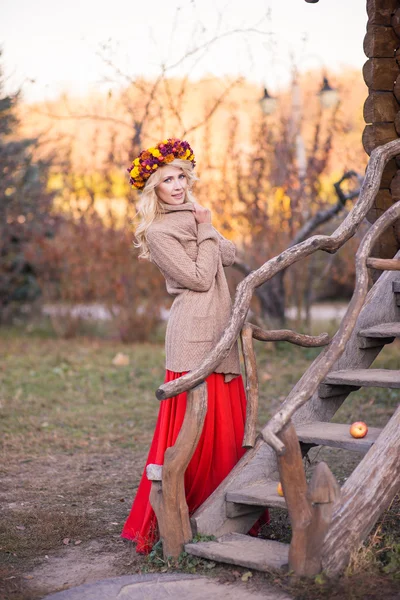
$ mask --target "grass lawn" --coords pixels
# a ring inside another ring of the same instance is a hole
[[[164,377],[164,353],[162,344],[123,345],[109,340],[81,337],[65,340],[14,329],[0,329],[0,418],[2,437],[1,485],[2,515],[0,527],[0,576],[3,580],[0,597],[15,600],[35,600],[50,592],[88,581],[129,573],[177,569],[154,556],[147,558],[136,555],[132,545],[121,539],[119,535],[140,478],[159,407],[154,392]],[[297,581],[291,575],[255,573],[244,585],[260,588],[270,582],[284,589],[295,598],[392,598],[400,587],[400,579],[396,579],[400,569],[400,502],[397,498],[339,581],[330,582],[321,577],[313,581]],[[302,349],[281,343],[264,345],[256,342],[260,379],[260,427],[270,417],[319,351],[315,349]],[[400,391],[374,388],[353,393],[335,416],[337,422],[364,420],[371,426],[384,425],[399,403]],[[343,451],[311,451],[311,462],[325,458],[341,483],[356,464],[357,457]],[[209,569],[206,561],[185,559],[180,568],[215,576],[225,581],[241,581],[243,569],[221,565]],[[384,348],[374,367],[399,368],[399,343]],[[290,534],[287,519],[278,512],[265,536],[272,538]],[[112,361],[119,351],[129,356],[129,365],[115,366]]]

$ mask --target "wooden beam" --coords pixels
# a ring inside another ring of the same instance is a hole
[[[150,502],[156,515],[163,545],[164,558],[171,557],[177,558],[183,550],[183,546],[192,538],[188,509],[185,496],[184,479],[184,474],[196,448],[202,431],[207,409],[207,387],[205,382],[188,392],[186,410],[184,420],[174,446],[167,448],[164,455],[164,463],[162,471],[162,482],[153,481],[150,494]]]
[[[323,548],[323,567],[329,575],[338,574],[348,562],[350,555],[363,541],[380,516],[400,490],[400,405],[375,443],[344,484],[341,491],[341,501],[338,507],[334,512],[331,525],[328,531]]]

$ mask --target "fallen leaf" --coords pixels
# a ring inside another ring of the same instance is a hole
[[[119,501],[121,502],[125,502],[125,498],[120,498]]]
[[[112,364],[116,366],[124,366],[129,365],[130,361],[129,356],[125,354],[121,353],[117,353],[113,359]]]
[[[81,544],[82,542],[82,540],[76,540],[74,543],[75,546]]]
[[[272,379],[272,375],[266,372],[261,375],[261,379],[264,381],[268,381]]]
[[[63,540],[63,544],[66,545],[68,545],[70,541],[70,538],[64,538]]]
[[[242,576],[241,579],[243,582],[247,582],[252,576],[252,572],[248,571],[249,572],[245,572]]]
[[[21,525],[16,526],[16,529],[22,531],[24,531],[26,529],[25,526]]]

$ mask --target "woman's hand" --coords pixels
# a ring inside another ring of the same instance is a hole
[[[196,202],[194,202],[194,205],[195,209],[194,214],[195,218],[198,223],[211,223],[211,211],[208,209],[202,206]]]

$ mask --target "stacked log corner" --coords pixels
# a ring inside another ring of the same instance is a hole
[[[368,88],[368,96],[364,105],[364,119],[366,123],[362,138],[364,149],[368,155],[378,146],[400,137],[400,0],[367,0],[367,11],[368,15],[367,30],[364,40],[364,51],[368,59],[363,68],[364,80]],[[380,189],[376,197],[374,205],[367,215],[368,220],[373,223],[395,202],[400,199],[400,155],[388,162],[383,174]],[[392,258],[400,248],[400,221],[386,231],[374,248],[373,255],[379,258]],[[374,279],[381,273],[374,273]]]

